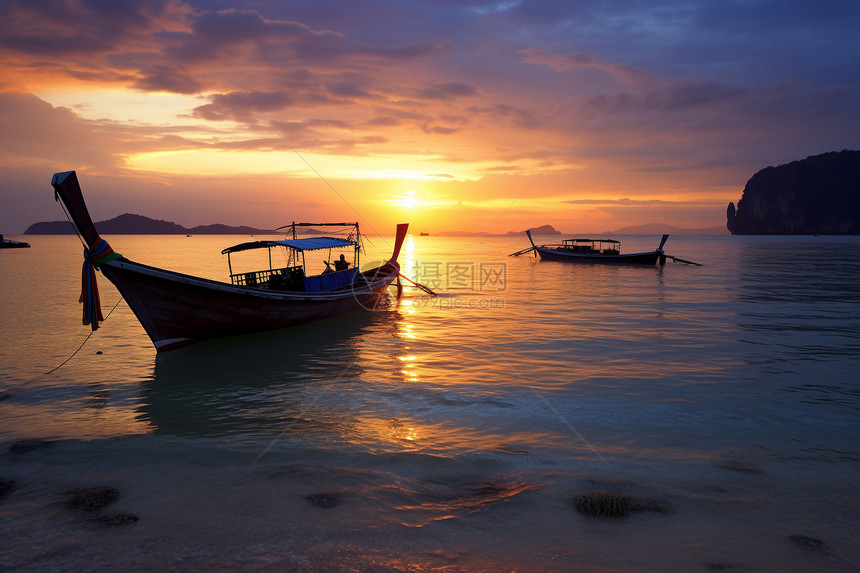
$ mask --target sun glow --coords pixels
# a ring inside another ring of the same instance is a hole
[[[412,191],[408,191],[406,195],[396,198],[395,205],[408,209],[412,210],[419,206],[419,202]]]
[[[420,193],[410,190],[403,194],[396,194],[381,198],[382,202],[402,209],[406,209],[411,211],[431,209],[448,208],[458,205],[458,201],[443,196],[441,197],[429,192]]]

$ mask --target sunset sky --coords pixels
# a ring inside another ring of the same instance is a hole
[[[396,222],[411,222],[413,231],[467,230],[500,233],[548,223],[567,233],[598,232],[654,221],[687,228],[724,226],[726,203],[739,200],[744,184],[757,170],[830,151],[860,147],[860,3],[842,0],[683,0],[516,1],[382,0],[373,2],[253,0],[3,0],[0,4],[0,233],[18,234],[33,222],[63,219],[49,184],[54,171],[76,170],[95,221],[130,212],[191,226],[214,223],[272,228],[297,220],[359,220],[365,230],[389,233]]]

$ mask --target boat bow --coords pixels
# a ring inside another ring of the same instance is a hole
[[[99,235],[88,211],[75,171],[55,173],[51,182],[55,192],[55,200],[61,201],[67,214],[80,237],[85,242],[81,292],[79,302],[84,304],[82,323],[90,326],[93,331],[97,330],[104,319],[101,311],[99,294],[95,272],[96,266],[121,258]]]

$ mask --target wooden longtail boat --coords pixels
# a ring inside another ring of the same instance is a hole
[[[230,265],[230,284],[145,265],[128,259],[115,252],[99,235],[88,212],[75,171],[55,173],[52,182],[56,199],[62,201],[69,217],[85,245],[81,300],[84,304],[84,323],[96,330],[103,319],[100,309],[95,274],[96,269],[115,285],[159,351],[211,338],[283,328],[330,317],[357,308],[373,309],[391,283],[399,278],[400,269],[397,259],[408,228],[407,224],[397,225],[394,249],[390,259],[376,267],[364,270],[358,267],[360,240],[357,222],[354,231],[346,238],[326,237],[298,238],[295,224],[288,226],[293,235],[281,241],[256,241],[233,246],[221,252],[229,256],[233,253],[253,249],[267,249],[269,253],[269,268],[261,271],[234,274]],[[328,270],[319,275],[306,275],[304,266],[306,250],[345,248],[354,250],[353,268],[345,270]],[[287,250],[288,264],[281,268],[272,268],[271,249]]]
[[[653,265],[657,263],[664,265],[667,258],[679,262],[700,266],[696,263],[665,254],[663,248],[669,236],[668,234],[663,235],[658,247],[653,251],[625,254],[621,252],[621,242],[613,239],[597,239],[589,238],[567,239],[558,244],[535,245],[530,233],[527,229],[526,233],[532,246],[514,253],[508,256],[518,256],[531,251],[545,260],[585,263]]]

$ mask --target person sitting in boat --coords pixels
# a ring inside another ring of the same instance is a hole
[[[346,261],[344,254],[341,254],[339,260],[336,260],[334,264],[336,273],[338,271],[348,270],[350,263]]]
[[[329,273],[347,270],[350,264],[350,263],[345,260],[345,255],[341,254],[339,260],[334,261],[334,270],[332,270],[330,261],[322,261],[325,263],[326,267],[322,274],[324,275]]]

